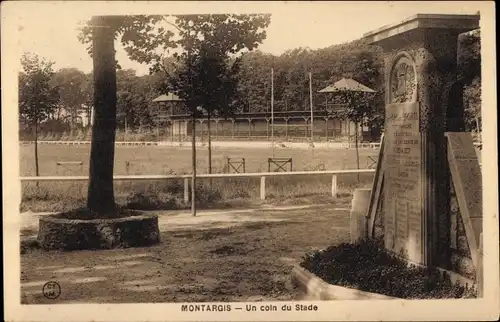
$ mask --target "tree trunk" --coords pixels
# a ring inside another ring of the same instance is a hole
[[[38,178],[39,174],[39,167],[38,148],[38,117],[35,121],[34,134],[34,144],[35,164],[35,174]],[[36,185],[37,189],[39,187],[39,183],[37,180]]]
[[[212,172],[212,160],[211,141],[211,126],[210,111],[208,114],[208,173],[211,174]],[[212,183],[212,179],[210,177],[209,182],[211,188]]]
[[[481,132],[479,119],[477,115],[475,117],[476,127],[477,139],[479,142],[480,143],[482,142],[481,137]]]
[[[196,162],[196,135],[195,131],[196,129],[196,116],[194,111],[193,110],[192,123],[192,171],[191,190],[192,194],[191,201],[191,207],[192,215],[196,217]]]
[[[70,136],[71,140],[74,140],[74,121],[75,119],[74,114],[74,110],[71,110],[70,117]]]
[[[89,106],[87,113],[88,122],[87,126],[90,128],[91,127],[93,120],[92,122],[93,114],[92,109],[94,108],[90,107]]]
[[[116,66],[114,44],[114,33],[111,28],[107,28],[107,17],[98,16],[93,18],[93,41],[94,92],[94,123],[92,127],[92,133],[87,207],[92,211],[99,213],[105,217],[115,210],[115,204],[113,186],[113,179],[115,144],[116,124]]]
[[[358,136],[359,126],[357,121],[355,124],[355,141],[356,155],[357,169],[360,169],[359,157],[358,142]],[[357,175],[358,185],[360,182],[359,172]]]
[[[209,111],[207,119],[208,123],[208,164],[208,173],[212,173],[212,134],[210,126],[210,113]]]
[[[127,118],[125,118],[124,131],[124,141],[127,142],[127,135],[128,129],[127,122]]]

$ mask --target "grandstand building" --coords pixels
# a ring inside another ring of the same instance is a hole
[[[346,120],[341,120],[334,117],[334,111],[343,108],[343,105],[333,104],[326,109],[313,111],[311,120],[311,111],[278,111],[273,113],[269,112],[251,112],[237,113],[233,117],[227,118],[212,116],[210,122],[206,115],[197,119],[195,130],[196,136],[202,139],[208,136],[209,122],[212,139],[238,139],[271,140],[274,136],[275,140],[293,141],[300,140],[310,140],[312,132],[315,141],[354,141],[356,127],[354,123]],[[192,118],[185,113],[183,104],[173,94],[159,96],[155,101],[159,102],[160,118],[160,134],[162,138],[169,137],[176,140],[183,140],[192,136]],[[360,126],[358,126],[358,140],[368,142],[377,141],[381,138],[379,131]]]

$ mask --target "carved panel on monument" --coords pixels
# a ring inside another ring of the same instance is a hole
[[[389,87],[390,85],[390,97],[389,102],[394,103],[415,102],[416,100],[417,86],[415,70],[414,68],[415,64],[408,54],[403,53],[397,57],[392,69],[390,76]]]
[[[398,104],[389,104],[386,108],[386,118],[385,133],[387,140],[384,153],[386,158],[384,187],[385,235],[385,244],[388,249],[399,254],[403,254],[413,261],[421,263],[424,255],[423,228],[422,169],[421,135],[419,129],[419,103],[400,103]]]

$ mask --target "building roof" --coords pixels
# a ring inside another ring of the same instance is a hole
[[[343,91],[347,91],[366,92],[372,93],[376,92],[372,89],[350,78],[346,79],[347,78],[343,78],[332,85],[331,85],[319,91],[319,93],[330,93]]]
[[[168,93],[170,94],[166,94],[158,96],[157,98],[153,99],[153,102],[182,102],[183,100],[181,99],[176,95],[172,93]]]

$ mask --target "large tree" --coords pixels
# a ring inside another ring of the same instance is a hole
[[[159,32],[156,38],[147,40],[139,34],[132,38],[121,38],[126,44],[126,49],[131,59],[150,65],[152,71],[163,71],[166,76],[166,90],[174,92],[187,102],[187,112],[191,114],[194,120],[199,108],[207,114],[208,120],[208,128],[209,174],[212,170],[211,163],[211,140],[210,119],[214,114],[228,116],[235,105],[229,102],[236,92],[235,77],[239,64],[239,58],[233,59],[243,51],[255,49],[266,37],[265,29],[270,23],[270,15],[247,15],[215,14],[213,15],[188,15],[172,17],[166,16],[157,23]],[[170,48],[181,50],[181,54],[176,53],[172,55],[177,61],[178,68],[169,70],[165,63],[165,54],[161,49]],[[167,33],[165,27],[173,27],[179,36],[178,40],[173,40],[172,33]],[[193,119],[193,153],[195,149],[194,137],[195,122]],[[195,157],[193,157],[193,173],[195,173]],[[230,61],[234,62],[230,67]],[[151,44],[156,44],[156,48]]]
[[[355,124],[354,139],[355,139],[356,159],[357,169],[360,169],[358,144],[359,140],[359,126],[371,125],[368,123],[373,120],[373,116],[375,112],[374,98],[377,97],[375,93],[358,92],[347,90],[341,90],[336,94],[337,102],[346,105],[341,109],[335,110],[333,114],[339,119],[351,121]],[[358,183],[359,181],[359,173],[358,175]]]
[[[104,218],[116,215],[116,207],[113,188],[114,156],[115,148],[116,120],[116,105],[117,101],[116,84],[116,69],[120,67],[115,58],[114,42],[117,36],[125,37],[131,33],[133,34],[140,30],[158,17],[152,16],[95,16],[86,25],[79,36],[80,41],[89,45],[87,49],[93,60],[93,111],[92,141],[91,146],[88,193],[87,200],[87,208]]]
[[[119,35],[131,59],[150,65],[152,72],[164,71],[168,83],[170,79],[175,79],[183,75],[182,68],[175,68],[181,72],[174,76],[163,64],[166,52],[170,49],[178,49],[182,52],[171,55],[187,70],[188,86],[176,87],[176,93],[186,101],[187,110],[195,121],[198,114],[198,92],[192,81],[196,74],[195,62],[200,62],[202,45],[212,48],[219,48],[218,52],[228,55],[236,55],[245,49],[252,50],[266,37],[265,29],[270,22],[270,15],[186,15],[173,17],[174,23],[166,16],[121,16],[95,17],[92,22],[82,29],[79,40],[88,44],[89,53],[94,56],[94,91],[95,113],[92,137],[90,181],[89,185],[88,208],[103,213],[114,207],[113,186],[112,180],[116,123],[116,62],[114,56],[114,39]],[[196,163],[194,125],[193,121],[193,175],[192,186],[193,198],[192,202],[194,215],[195,209]],[[174,39],[175,33],[165,26],[175,26],[178,38]]]
[[[51,85],[50,81],[54,74],[52,67],[54,63],[31,53],[25,53],[21,59],[22,71],[19,76],[19,109],[20,119],[33,130],[34,139],[35,171],[36,176],[39,175],[38,152],[38,129],[40,122],[45,121],[55,110],[59,101],[58,88]]]
[[[236,77],[239,66],[239,59],[233,60],[232,63],[227,55],[209,47],[205,44],[196,56],[191,56],[191,61],[188,69],[186,64],[179,67],[176,72],[170,76],[168,87],[173,91],[178,92],[182,99],[191,101],[193,105],[199,107],[198,112],[206,115],[208,120],[208,172],[212,173],[211,158],[211,129],[210,124],[213,116],[228,118],[234,114],[234,109],[237,81]]]
[[[148,23],[136,24],[133,32],[125,32],[121,39],[130,58],[136,61],[148,64],[152,72],[164,72],[166,84],[165,89],[175,93],[185,101],[187,111],[192,117],[193,174],[192,185],[192,211],[195,216],[196,158],[195,131],[196,119],[199,115],[200,108],[206,110],[210,114],[218,112],[223,115],[228,109],[227,98],[220,94],[222,87],[225,91],[232,88],[227,82],[236,80],[231,76],[235,67],[226,69],[219,66],[245,50],[254,50],[266,37],[265,28],[270,24],[270,15],[246,15],[219,14],[211,15],[154,16]],[[170,56],[175,58],[175,68],[169,68],[164,64],[169,50],[177,51]],[[209,62],[216,63],[215,69],[220,68],[208,74],[202,66],[214,67]],[[213,80],[222,86],[207,86]],[[216,99],[220,100],[216,103],[212,103]],[[210,96],[210,100],[205,99]]]
[[[109,17],[96,16],[92,20],[92,47],[94,78],[94,106],[90,160],[87,207],[90,211],[98,213],[105,217],[115,214],[115,204],[113,184],[116,120],[116,67],[114,43],[115,32],[111,26]]]

